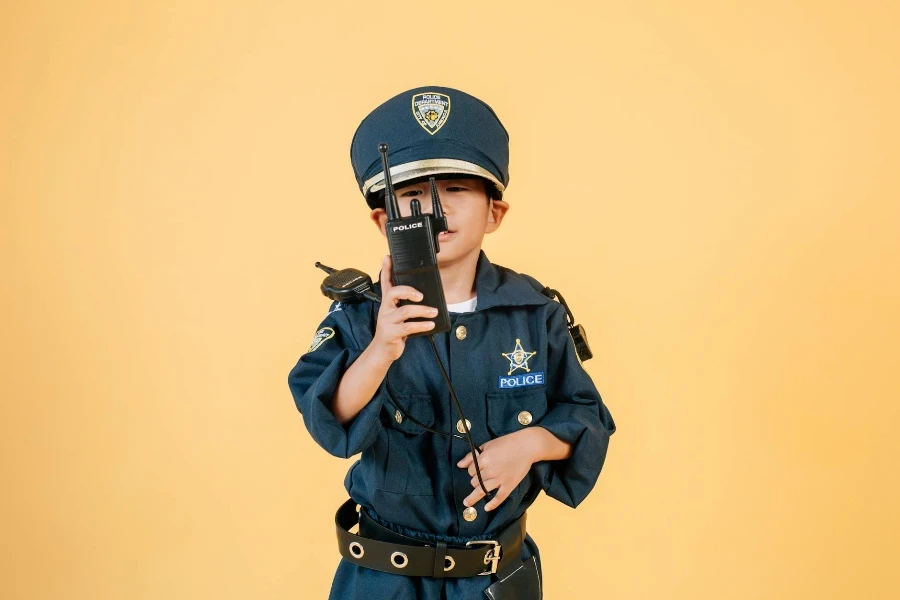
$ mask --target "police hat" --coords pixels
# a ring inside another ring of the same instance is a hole
[[[384,177],[378,144],[385,141],[389,147],[388,156],[392,181],[395,185],[432,176],[451,175],[483,178],[491,183],[499,199],[508,184],[509,137],[506,130],[494,112],[486,103],[464,92],[450,88],[431,86],[406,91],[386,101],[365,117],[355,132],[351,145],[351,161],[358,184],[370,208],[383,206]]]

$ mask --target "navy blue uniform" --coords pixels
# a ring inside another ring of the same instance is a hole
[[[471,450],[466,440],[433,434],[415,424],[400,406],[407,408],[415,419],[439,431],[457,433],[459,418],[426,336],[408,338],[403,355],[395,361],[371,401],[347,425],[341,425],[328,407],[342,375],[373,339],[379,305],[369,301],[356,304],[333,303],[308,352],[302,356],[289,374],[289,385],[296,404],[313,439],[332,455],[346,458],[361,453],[361,458],[352,465],[344,481],[347,492],[368,514],[393,530],[425,540],[441,539],[453,544],[486,537],[520,517],[541,491],[574,508],[590,493],[601,471],[615,423],[588,374],[581,365],[567,327],[564,306],[538,292],[523,276],[490,262],[482,250],[475,277],[477,306],[474,312],[454,314],[451,332],[433,335],[470,427],[475,446],[526,427],[542,427],[573,446],[569,459],[538,462],[505,501],[490,512],[484,511],[485,498],[476,503],[477,515],[471,522],[463,518],[463,501],[473,490],[467,470],[455,466]],[[330,599],[424,598],[429,600],[478,598],[494,578],[486,576],[454,578],[407,577],[361,567],[341,558],[331,592]],[[522,548],[522,559],[536,558],[540,578],[540,560],[535,542],[528,536]]]

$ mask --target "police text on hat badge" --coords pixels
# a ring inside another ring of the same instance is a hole
[[[432,135],[438,131],[446,122],[449,116],[451,107],[450,98],[448,95],[435,92],[426,92],[413,95],[412,100],[412,111],[414,116],[425,131]]]

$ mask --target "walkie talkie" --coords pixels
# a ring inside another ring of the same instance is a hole
[[[387,214],[386,233],[392,262],[393,284],[411,286],[423,294],[423,299],[417,303],[400,299],[399,305],[414,304],[437,308],[438,314],[435,318],[416,317],[408,319],[409,322],[433,320],[436,324],[433,329],[408,335],[412,337],[450,331],[450,322],[437,261],[437,254],[440,250],[437,236],[449,228],[441,206],[434,178],[430,178],[433,214],[422,214],[420,202],[415,198],[411,200],[411,216],[401,217],[391,178],[387,155],[388,145],[382,142],[377,147],[381,154],[385,187],[385,205]]]

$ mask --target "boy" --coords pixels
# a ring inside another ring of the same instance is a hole
[[[465,425],[457,412],[427,336],[408,336],[432,328],[433,322],[407,319],[434,316],[436,308],[413,304],[398,306],[400,298],[417,302],[422,296],[411,287],[392,285],[390,256],[385,257],[376,290],[382,302],[333,303],[307,351],[289,374],[289,386],[309,433],[328,453],[345,458],[361,452],[361,458],[351,466],[344,483],[350,498],[335,515],[341,558],[331,590],[330,600],[401,598],[523,600],[542,598],[540,558],[537,546],[525,530],[525,512],[541,491],[574,508],[590,493],[603,466],[614,421],[578,357],[568,330],[565,307],[539,292],[540,285],[515,272],[490,262],[481,248],[483,236],[498,229],[510,205],[501,198],[508,182],[508,135],[490,106],[454,88],[429,87],[409,90],[385,102],[362,121],[352,141],[351,160],[373,222],[385,235],[384,180],[377,144],[389,143],[391,172],[402,216],[410,215],[410,200],[418,198],[423,213],[432,212],[428,177],[435,176],[449,231],[440,234],[439,270],[452,324],[450,331],[433,335],[437,350],[465,414]],[[465,434],[467,428],[478,450],[479,480]],[[485,503],[481,480],[494,497]],[[358,535],[348,533],[358,520]]]

